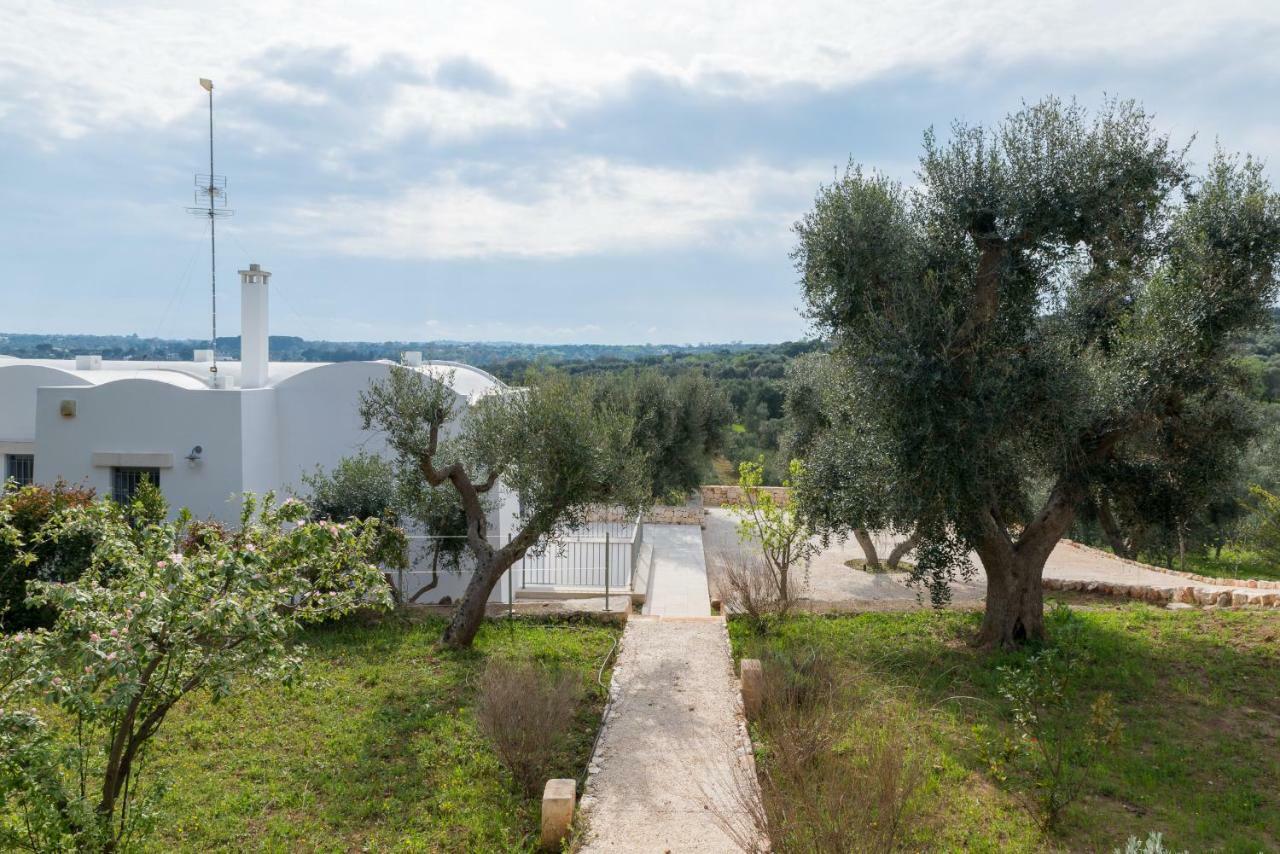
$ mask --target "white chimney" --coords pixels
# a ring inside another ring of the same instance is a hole
[[[421,351],[405,351],[402,356],[402,361],[404,365],[414,367],[421,366],[423,361],[423,355]]]
[[[241,332],[241,371],[240,386],[246,389],[261,388],[267,385],[269,364],[268,315],[268,281],[271,273],[261,270],[259,263],[251,263],[248,270],[240,270],[242,315]]]
[[[97,370],[101,370],[102,360],[101,355],[76,355],[75,360],[76,370],[84,371]]]

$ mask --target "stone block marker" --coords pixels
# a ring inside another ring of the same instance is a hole
[[[563,842],[568,836],[574,815],[576,800],[576,781],[572,779],[549,779],[544,788],[541,812],[541,847],[547,851],[560,851]]]
[[[761,662],[757,659],[742,659],[740,663],[740,678],[744,712],[749,720],[758,716],[763,700],[763,675]]]

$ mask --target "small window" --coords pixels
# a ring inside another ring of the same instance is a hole
[[[134,467],[114,467],[112,471],[112,498],[118,503],[125,504],[132,501],[140,485],[144,480],[159,488],[160,484],[160,470],[156,468]]]
[[[31,485],[34,481],[34,455],[28,454],[7,454],[5,461],[5,478],[15,480],[19,486]]]

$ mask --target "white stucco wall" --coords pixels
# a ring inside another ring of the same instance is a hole
[[[93,454],[169,454],[173,465],[160,469],[161,488],[172,508],[189,507],[198,516],[210,515],[230,522],[238,519],[241,468],[240,395],[235,391],[193,390],[145,379],[128,379],[96,386],[43,388],[38,391],[35,475],[38,482],[50,483],[59,478],[91,486],[105,497],[111,493],[111,467],[94,465]],[[59,414],[62,400],[76,401],[76,415],[70,419]],[[203,447],[202,462],[191,464],[184,459],[196,444]]]
[[[317,367],[278,383],[274,390],[276,396],[277,438],[276,454],[280,484],[286,489],[303,490],[302,475],[313,471],[317,465],[329,470],[342,459],[362,452],[386,454],[385,442],[378,436],[362,429],[358,411],[359,395],[373,380],[385,378],[391,366],[369,362],[347,362]]]
[[[277,452],[279,424],[277,414],[277,397],[274,389],[255,389],[240,392],[241,458],[241,490],[261,495],[269,491],[281,491],[280,466]]]
[[[0,364],[0,442],[28,442],[34,440],[36,433],[36,406],[37,390],[42,386],[85,386],[88,382],[60,369],[35,365],[13,364]]]

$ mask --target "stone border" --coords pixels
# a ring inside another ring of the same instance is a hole
[[[588,832],[592,812],[597,802],[595,794],[595,778],[601,770],[599,754],[614,716],[614,708],[620,698],[622,687],[628,675],[621,663],[622,645],[625,640],[625,626],[624,633],[619,636],[616,647],[613,651],[614,661],[604,709],[588,763],[587,771],[582,783],[582,794],[577,803],[578,833]]]
[[[742,489],[736,485],[705,485],[700,488],[701,499],[704,507],[718,507],[726,505],[739,503],[742,498]],[[789,489],[785,487],[760,487],[763,491],[772,496],[779,505],[786,505],[789,500]]]
[[[1241,579],[1206,577],[1196,574],[1147,564],[1118,556],[1104,550],[1068,539],[1064,538],[1061,542],[1077,549],[1095,553],[1140,568],[1172,576],[1184,578],[1203,584],[1222,586],[1280,590],[1280,581],[1257,579]]]
[[[701,505],[686,504],[677,506],[667,505],[654,505],[644,512],[641,520],[646,524],[678,524],[701,525],[705,514]],[[628,524],[635,519],[615,509],[593,509],[588,514],[588,519],[593,522],[610,522]]]
[[[1249,606],[1280,609],[1280,593],[1255,590],[1218,591],[1194,586],[1159,587],[1118,583],[1051,578],[1047,577],[1042,579],[1043,589],[1067,592],[1077,592],[1124,598],[1165,605],[1175,603],[1216,607]]]

